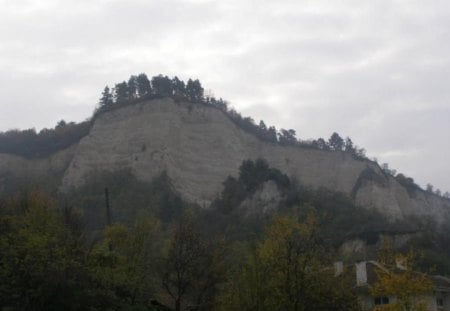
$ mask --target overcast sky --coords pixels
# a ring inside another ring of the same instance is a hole
[[[90,116],[104,87],[126,79],[132,74],[145,72],[150,76],[161,73],[171,76],[199,78],[206,89],[227,100],[241,113],[280,128],[294,128],[302,139],[322,137],[328,138],[333,131],[352,138],[355,143],[367,149],[369,155],[414,178],[422,186],[429,182],[444,191],[450,188],[450,1],[396,0],[313,1],[209,0],[60,0],[0,0],[0,130],[53,127],[58,120],[81,121]]]

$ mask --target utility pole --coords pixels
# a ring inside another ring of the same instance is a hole
[[[105,188],[105,194],[106,212],[106,225],[109,226],[112,224],[112,219],[110,205],[109,196],[109,192],[108,188]]]
[[[109,193],[108,188],[105,188],[105,195],[106,213],[106,225],[109,226],[112,224],[112,217],[111,213],[109,197]],[[113,248],[112,243],[109,243],[108,247],[110,252],[111,250],[112,252]]]

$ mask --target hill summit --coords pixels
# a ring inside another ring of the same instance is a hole
[[[143,181],[150,181],[165,171],[174,189],[185,200],[207,208],[223,189],[223,181],[229,176],[236,176],[243,160],[261,158],[266,160],[270,166],[278,169],[300,184],[315,189],[324,188],[346,194],[358,205],[364,208],[374,208],[393,220],[404,219],[410,216],[427,217],[441,223],[449,218],[450,200],[426,192],[417,187],[409,187],[380,168],[376,163],[342,150],[326,150],[299,145],[276,142],[261,138],[237,125],[230,114],[213,105],[194,103],[182,97],[170,96],[157,96],[152,98],[136,100],[128,104],[106,109],[95,115],[87,133],[76,142],[63,149],[40,158],[30,158],[4,153],[0,153],[0,176],[6,182],[8,178],[39,180],[53,180],[58,189],[64,193],[82,186],[92,174],[104,171],[112,172],[128,168],[136,178]]]

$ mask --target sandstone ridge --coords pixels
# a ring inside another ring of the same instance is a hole
[[[43,178],[54,171],[61,179],[60,190],[64,192],[83,184],[87,175],[95,171],[113,171],[128,167],[140,180],[149,181],[162,172],[166,171],[176,189],[186,200],[198,203],[205,208],[221,192],[223,182],[228,175],[236,176],[243,160],[248,159],[265,158],[270,164],[303,184],[314,188],[323,187],[336,191],[343,192],[353,197],[358,205],[367,208],[375,208],[392,219],[400,219],[410,216],[428,216],[441,223],[450,215],[450,201],[421,191],[410,193],[392,177],[383,174],[377,164],[370,161],[355,160],[351,155],[343,152],[330,152],[306,148],[285,146],[264,142],[239,128],[222,111],[205,105],[177,102],[170,98],[165,98],[134,104],[104,113],[97,117],[89,134],[77,144],[46,159],[38,160],[27,160],[16,156],[0,154],[0,176],[13,172],[23,174],[30,172]],[[374,178],[367,178],[368,170]]]

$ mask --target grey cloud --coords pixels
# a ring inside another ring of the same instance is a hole
[[[223,97],[244,114],[280,127],[296,129],[302,139],[328,137],[334,130],[349,136],[375,156],[422,183],[430,182],[445,190],[450,190],[450,167],[446,159],[450,158],[448,140],[450,112],[450,88],[446,85],[450,79],[450,4],[447,0],[434,2],[391,0],[370,1],[350,0],[335,2],[317,0],[305,1],[290,0],[278,1],[235,0],[223,1],[192,0],[144,1],[99,0],[41,1],[0,0],[0,84],[0,129],[53,126],[58,119],[83,120],[90,115],[104,86],[126,79],[129,75],[144,71],[151,75],[158,73],[199,78],[206,88]]]

